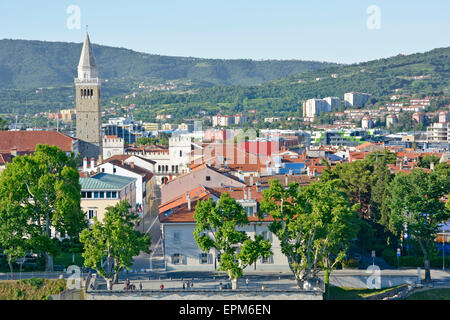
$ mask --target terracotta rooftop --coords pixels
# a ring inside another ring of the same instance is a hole
[[[18,152],[23,152],[25,151],[32,152],[36,151],[36,146],[40,144],[45,144],[59,147],[62,151],[67,152],[73,151],[72,147],[73,143],[76,139],[56,131],[0,131],[0,152],[9,152],[14,149]]]

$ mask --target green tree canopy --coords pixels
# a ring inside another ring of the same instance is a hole
[[[35,154],[16,157],[6,168],[0,177],[0,202],[9,203],[12,208],[24,207],[20,211],[26,211],[30,216],[30,221],[35,221],[30,226],[28,235],[32,242],[35,250],[45,253],[46,259],[46,271],[53,271],[53,257],[58,251],[56,235],[59,234],[63,236],[77,237],[79,233],[85,226],[85,216],[80,207],[81,189],[77,167],[77,160],[73,153],[68,155],[57,147],[45,145],[37,145]]]
[[[99,221],[94,216],[94,222],[92,226],[83,230],[80,235],[80,241],[84,246],[84,251],[82,255],[85,260],[85,265],[96,270],[106,280],[108,290],[112,290],[112,285],[118,278],[118,274],[124,269],[130,269],[133,264],[133,257],[137,256],[142,251],[146,253],[150,253],[151,238],[135,230],[135,226],[140,216],[130,211],[131,207],[127,201],[122,201],[113,207],[108,207],[103,222]]]
[[[259,257],[269,258],[272,254],[270,241],[264,239],[262,235],[256,235],[253,240],[243,230],[237,230],[249,224],[248,218],[242,206],[235,200],[226,193],[223,193],[217,203],[210,199],[201,201],[197,204],[194,216],[196,227],[193,234],[197,244],[204,252],[208,252],[213,248],[220,254],[219,269],[226,272],[233,284],[233,288],[237,288],[237,279],[242,277],[244,268],[256,262]]]
[[[356,211],[356,207],[352,208],[339,180],[323,181],[302,188],[296,183],[292,183],[285,189],[278,180],[273,180],[268,190],[263,191],[264,196],[261,206],[261,212],[265,212],[272,216],[274,220],[269,226],[269,230],[279,238],[282,252],[287,258],[289,266],[295,277],[299,287],[303,288],[305,282],[316,277],[321,270],[331,271],[343,258],[351,241],[355,238],[359,228]]]
[[[413,237],[419,244],[424,256],[425,272],[427,282],[431,280],[429,257],[429,251],[435,240],[440,224],[450,218],[450,211],[445,206],[444,197],[450,192],[450,170],[446,169],[440,170],[434,170],[429,173],[421,169],[415,169],[410,174],[399,173],[390,184],[388,189],[389,193],[387,203],[390,207],[391,211],[390,222],[390,227],[393,232]]]

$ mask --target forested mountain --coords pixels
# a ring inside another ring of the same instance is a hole
[[[379,99],[389,100],[390,96],[394,94],[395,89],[402,89],[404,93],[417,97],[431,95],[450,96],[450,48],[439,48],[428,52],[409,55],[399,55],[394,57],[356,64],[343,66],[334,66],[319,70],[311,71],[295,75],[279,80],[270,81],[257,86],[218,86],[211,88],[201,88],[193,92],[187,92],[183,94],[165,93],[158,93],[144,94],[125,102],[135,104],[142,107],[138,113],[143,119],[150,120],[155,114],[163,112],[174,114],[180,118],[194,116],[200,108],[210,114],[214,114],[221,110],[225,113],[246,112],[255,108],[262,116],[301,115],[302,102],[311,98],[323,98],[329,96],[336,96],[343,99],[344,93],[354,91],[370,93],[373,97],[372,104],[376,104]],[[118,98],[118,103],[126,101]]]
[[[196,82],[202,86],[225,85],[252,85],[306,71],[322,68],[333,64],[311,61],[289,60],[285,61],[271,60],[262,61],[246,60],[228,60],[162,56],[136,52],[131,50],[98,45],[93,45],[101,77],[105,79],[135,80],[139,81],[154,80],[158,81],[184,79]],[[19,89],[45,87],[58,87],[72,84],[81,51],[82,44],[72,43],[19,40],[6,40],[0,40],[0,89]]]

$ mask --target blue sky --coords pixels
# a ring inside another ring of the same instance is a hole
[[[341,0],[316,0],[312,1],[296,0],[229,0],[225,1],[209,0],[131,0],[127,1],[83,0],[28,0],[0,0],[0,38],[74,42],[82,42],[87,24],[92,42],[100,44],[127,48],[138,51],[163,55],[213,58],[292,59],[314,60],[347,63],[359,62],[396,55],[427,51],[437,47],[450,47],[450,1],[446,0]],[[372,30],[367,27],[366,23],[370,16],[366,11],[370,5],[377,5],[381,11],[381,29]],[[81,29],[67,29],[67,21],[70,15],[66,12],[69,5],[77,5],[81,11]]]

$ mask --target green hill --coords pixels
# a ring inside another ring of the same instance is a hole
[[[142,106],[138,114],[142,119],[151,120],[155,114],[163,112],[172,113],[180,118],[195,116],[200,107],[211,115],[221,110],[225,113],[245,112],[252,109],[256,109],[259,116],[274,116],[301,115],[302,104],[306,99],[333,96],[337,96],[343,99],[344,93],[354,91],[370,93],[373,97],[370,103],[375,104],[389,100],[395,89],[403,89],[403,92],[415,97],[431,95],[450,96],[450,48],[439,48],[428,52],[409,55],[400,55],[385,59],[381,59],[363,63],[341,66],[333,66],[319,70],[309,71],[278,80],[270,81],[257,86],[238,86],[203,88],[182,94],[166,93],[156,93],[139,95],[134,99],[129,100],[117,99],[117,102],[132,103]],[[148,105],[152,105],[151,111],[146,109]]]
[[[182,79],[191,80],[203,86],[224,85],[254,85],[262,82],[276,79],[301,72],[322,68],[333,64],[319,62],[294,60],[284,61],[270,60],[264,61],[242,60],[227,60],[164,56],[141,53],[126,49],[94,45],[94,49],[100,73],[102,79],[136,80],[140,81],[151,80],[173,80]],[[20,89],[71,85],[76,74],[76,69],[83,44],[20,40],[0,40],[0,89]]]

